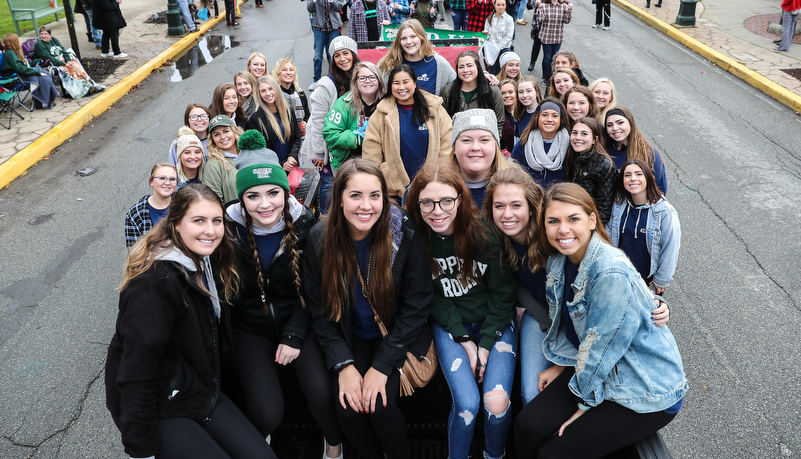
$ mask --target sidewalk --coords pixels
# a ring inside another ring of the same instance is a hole
[[[778,21],[781,13],[778,0],[709,0],[697,4],[695,27],[673,27],[679,8],[679,0],[664,0],[662,8],[645,7],[645,0],[613,0],[616,6],[631,13],[751,84],[797,111],[801,111],[801,81],[781,70],[796,68],[801,75],[801,37],[797,36],[788,53],[777,53],[770,50],[779,36],[767,33],[767,25],[770,20]],[[22,110],[23,121],[15,120],[10,130],[0,129],[3,140],[0,144],[0,188],[5,186],[73,134],[67,135],[62,122],[96,99],[103,98],[102,103],[78,119],[72,118],[72,127],[86,125],[128,91],[111,87],[149,64],[156,65],[150,61],[166,50],[174,51],[173,56],[193,45],[200,34],[193,34],[185,38],[166,36],[167,24],[144,24],[151,14],[167,9],[164,0],[125,0],[122,7],[128,26],[122,30],[120,39],[122,51],[129,55],[124,64],[110,77],[101,83],[109,88],[106,92],[75,101],[67,98],[58,98],[56,107],[49,111],[39,110],[29,113]],[[75,26],[83,57],[99,58],[99,51],[87,42],[82,17],[77,15]],[[53,34],[64,44],[70,43],[66,24],[63,20],[50,24]],[[208,30],[216,21],[212,19],[202,25],[202,30]],[[34,32],[22,36],[21,41],[34,37]],[[50,137],[50,143],[33,142]],[[8,164],[21,163],[12,169]],[[113,97],[108,94],[117,91]]]
[[[770,21],[778,22],[781,16],[780,0],[707,0],[696,4],[696,27],[679,27],[674,24],[679,10],[680,0],[663,0],[663,8],[653,7],[657,0],[652,0],[651,8],[645,8],[645,0],[611,0],[618,6],[657,28],[667,23],[671,29],[693,40],[679,40],[694,51],[702,55],[798,112],[801,108],[801,81],[782,70],[797,69],[796,74],[801,76],[801,35],[796,36],[788,52],[773,52],[774,42],[781,36],[768,33],[767,28]],[[704,45],[729,59],[718,59],[702,49]],[[761,82],[759,76],[768,79]],[[779,86],[767,84],[772,82]],[[732,68],[728,68],[732,60]]]

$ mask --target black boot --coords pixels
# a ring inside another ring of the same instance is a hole
[[[655,7],[660,8],[662,5],[662,0],[659,0],[658,3],[655,4]]]
[[[534,69],[535,64],[533,63],[531,63],[528,67],[528,71],[533,71]]]
[[[646,0],[646,8],[650,8],[650,0]]]

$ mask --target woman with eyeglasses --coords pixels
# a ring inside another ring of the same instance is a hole
[[[184,114],[184,126],[189,126],[202,143],[204,160],[206,159],[208,145],[209,143],[209,132],[208,127],[211,116],[209,110],[205,105],[196,103],[188,104]],[[178,162],[177,143],[177,137],[172,143],[169,150],[168,157],[170,164],[177,166]]]
[[[124,225],[126,245],[129,250],[134,244],[168,215],[169,207],[173,193],[177,190],[177,171],[175,166],[167,163],[157,163],[151,170],[149,182],[152,192],[139,200],[126,214]]]
[[[498,240],[480,220],[469,196],[470,192],[460,174],[449,161],[428,162],[419,172],[410,186],[406,201],[406,209],[419,228],[427,247],[433,276],[434,294],[431,307],[432,331],[435,348],[452,395],[452,406],[448,421],[448,458],[468,458],[475,422],[481,416],[484,421],[484,458],[504,458],[507,435],[512,425],[510,397],[513,381],[517,351],[517,328],[514,319],[516,278],[503,256]],[[482,118],[482,129],[496,124],[492,113],[485,110],[483,115],[471,115],[457,122],[458,129],[469,129],[475,118]]]
[[[361,157],[362,147],[367,126],[378,102],[385,94],[385,87],[382,74],[374,64],[369,62],[361,62],[354,67],[353,75],[350,86],[352,91],[338,99],[326,118],[323,131],[323,135],[330,153],[330,166],[335,171],[348,159],[355,157]]]

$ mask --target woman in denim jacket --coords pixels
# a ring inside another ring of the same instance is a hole
[[[672,280],[677,265],[681,234],[680,224],[676,210],[659,191],[653,173],[644,161],[637,159],[631,159],[624,164],[617,179],[617,197],[612,209],[612,215],[606,228],[613,246],[618,247],[626,253],[641,276],[657,294],[662,295]],[[645,233],[645,238],[637,237]]]
[[[652,434],[671,422],[680,408],[688,386],[677,344],[667,327],[655,327],[651,319],[653,295],[625,256],[609,244],[605,230],[599,223],[595,206],[589,194],[577,184],[561,183],[549,188],[543,206],[544,229],[543,246],[552,247],[547,266],[546,294],[552,325],[543,343],[543,353],[556,365],[540,373],[539,384],[542,392],[523,409],[514,424],[519,457],[601,457]]]

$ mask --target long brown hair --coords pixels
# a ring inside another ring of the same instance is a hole
[[[298,251],[294,225],[290,208],[289,193],[282,189],[281,190],[284,194],[284,205],[282,216],[285,224],[284,237],[282,240],[284,251],[290,258],[290,267],[293,277],[293,283],[302,306],[305,306],[302,289],[300,267],[300,255]],[[248,243],[253,255],[253,266],[257,272],[257,282],[264,309],[270,314],[269,308],[265,300],[264,280],[261,259],[257,249],[253,228],[253,220],[251,215],[242,203],[241,207],[244,218]]]
[[[591,148],[590,153],[593,155],[599,155],[607,159],[610,169],[614,168],[614,161],[606,151],[603,140],[603,136],[601,128],[599,124],[593,117],[585,116],[575,121],[570,131],[572,136],[572,129],[579,124],[585,124],[590,130],[595,142]],[[570,181],[575,181],[576,177],[573,176],[577,173],[576,164],[576,160],[581,155],[574,150],[571,143],[566,156],[565,176],[565,180]]]
[[[625,181],[625,171],[628,166],[635,165],[641,168],[646,182],[646,196],[650,204],[656,204],[662,198],[662,194],[657,185],[653,170],[643,160],[636,159],[630,159],[624,163],[619,172],[616,179],[616,202],[622,205],[627,200],[631,201],[631,194],[626,190],[624,185]]]
[[[630,124],[630,131],[627,138],[626,149],[627,159],[639,159],[647,163],[649,168],[653,169],[655,160],[654,148],[651,145],[644,137],[637,127],[632,112],[626,107],[618,105],[609,110],[605,111],[604,127],[603,131],[606,142],[614,142],[609,135],[606,126],[606,120],[610,116],[617,113],[610,113],[616,110],[620,111]]]
[[[195,275],[195,281],[202,290],[208,293],[203,281],[202,258],[187,248],[176,228],[186,215],[190,206],[196,202],[204,200],[218,204],[220,208],[220,215],[223,216],[223,205],[219,197],[209,186],[199,183],[192,183],[181,188],[173,195],[167,216],[148,233],[133,246],[129,253],[119,289],[124,290],[132,280],[150,269],[157,260],[154,254],[162,250],[168,250],[175,247],[192,260],[197,268]],[[238,276],[234,266],[234,250],[230,235],[227,229],[220,244],[211,256],[211,261],[218,269],[219,275],[223,284],[222,299],[229,301],[235,296],[237,289]]]
[[[9,33],[3,36],[3,44],[6,50],[15,52],[22,63],[27,65],[27,61],[24,56],[19,40],[19,37],[13,33]]]
[[[525,267],[533,273],[544,267],[547,256],[541,245],[540,235],[543,231],[542,222],[542,204],[545,194],[541,186],[536,183],[529,174],[518,167],[511,167],[493,175],[487,187],[483,210],[483,217],[488,223],[493,222],[491,227],[501,243],[502,249],[507,261],[512,268],[516,270],[523,268],[521,258],[513,248],[511,238],[504,234],[494,223],[493,211],[494,203],[494,194],[500,185],[514,185],[522,189],[531,214],[526,229],[526,240],[524,245],[528,247],[527,254],[528,262]]]
[[[455,230],[453,234],[455,254],[457,258],[461,260],[459,271],[461,283],[464,287],[470,282],[477,282],[474,267],[477,249],[476,242],[486,240],[483,226],[478,220],[478,215],[472,203],[470,192],[457,169],[448,161],[439,160],[428,162],[419,170],[411,184],[406,197],[406,209],[419,228],[427,228],[422,232],[426,247],[430,250],[430,240],[431,232],[423,216],[418,203],[420,193],[429,183],[441,183],[454,189],[458,196],[456,215],[453,222]],[[432,273],[436,276],[442,275],[442,269],[433,257],[429,257]]]
[[[605,242],[611,245],[611,242],[600,219],[600,215],[596,207],[593,199],[586,190],[576,183],[560,182],[549,187],[546,192],[542,207],[543,211],[541,220],[544,228],[545,225],[546,211],[551,202],[556,201],[580,207],[588,216],[594,214],[596,217],[596,227],[593,231]],[[559,251],[549,243],[545,229],[540,232],[540,242],[547,255],[554,255]]]
[[[247,120],[247,116],[242,107],[242,102],[234,84],[230,83],[222,83],[216,87],[213,93],[212,102],[209,108],[211,118],[212,118],[218,115],[227,115],[224,109],[224,95],[227,90],[233,90],[237,98],[238,103],[234,113],[236,118],[242,120]]]
[[[330,212],[325,221],[325,233],[323,243],[322,289],[325,313],[331,320],[338,321],[343,317],[344,312],[353,306],[353,287],[359,277],[355,258],[356,248],[349,230],[348,223],[341,209],[345,190],[350,179],[356,174],[363,173],[377,177],[381,186],[383,209],[381,214],[371,230],[373,258],[372,262],[367,268],[370,272],[370,283],[364,287],[367,298],[382,320],[392,319],[396,314],[396,307],[394,299],[394,283],[392,275],[392,236],[390,230],[390,203],[385,179],[377,165],[367,159],[355,158],[344,162],[337,171],[330,195]]]
[[[542,111],[543,111],[542,106],[544,102],[554,102],[560,109],[560,121],[557,132],[567,128],[567,116],[565,107],[559,100],[552,97],[546,97],[537,107],[529,123],[529,125],[524,128],[520,135],[520,143],[525,144],[528,140],[530,134],[535,130],[539,130],[539,118]]]
[[[578,77],[575,72],[571,69],[567,68],[561,68],[554,71],[549,81],[548,90],[548,95],[557,98],[561,97],[556,90],[554,82],[556,74],[561,73],[567,74],[571,79],[574,83],[574,86],[580,86],[580,81]]]
[[[578,85],[568,89],[562,96],[561,101],[568,111],[567,105],[570,94],[574,93],[578,93],[584,96],[588,101],[589,108],[588,113],[586,116],[595,118],[596,116],[597,109],[594,97],[588,88],[580,85]],[[568,113],[569,123],[571,127],[573,122],[576,122],[571,119]]]

